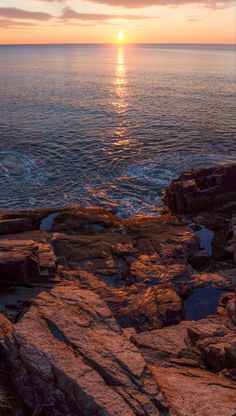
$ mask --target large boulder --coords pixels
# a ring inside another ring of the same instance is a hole
[[[179,214],[185,214],[208,210],[213,207],[220,205],[225,202],[234,201],[236,197],[236,164],[226,165],[204,169],[194,169],[188,172],[184,172],[178,179],[174,180],[170,186],[166,191],[164,200],[170,211]]]

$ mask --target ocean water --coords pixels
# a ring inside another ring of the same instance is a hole
[[[158,214],[163,190],[181,171],[193,167],[208,166],[236,160],[235,72],[236,54],[232,46],[202,45],[142,45],[130,46],[75,45],[61,46],[0,46],[0,209],[22,209],[35,207],[77,204],[84,206],[95,205],[112,208],[120,216],[133,216],[142,213],[153,215]]]

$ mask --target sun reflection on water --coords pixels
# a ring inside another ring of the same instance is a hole
[[[114,135],[116,139],[113,145],[125,147],[129,145],[129,141],[127,137],[128,136],[127,121],[125,117],[128,107],[128,94],[126,74],[126,69],[124,51],[124,49],[121,45],[118,49],[117,55],[116,72],[115,71],[114,87],[115,99],[112,104],[118,116],[121,117],[121,121],[117,126],[115,130]]]
[[[128,106],[127,103],[127,98],[128,94],[127,91],[126,70],[124,56],[124,52],[123,47],[119,47],[118,51],[116,68],[115,79],[114,83],[115,89],[116,99],[113,101],[113,105],[116,111],[119,115],[124,115],[126,111]]]

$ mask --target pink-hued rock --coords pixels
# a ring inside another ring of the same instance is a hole
[[[2,234],[0,244],[0,312],[6,315],[12,322],[0,317],[0,345],[4,358],[4,368],[1,374],[9,374],[15,386],[14,395],[10,389],[8,396],[22,400],[27,410],[6,416],[23,416],[35,414],[42,416],[149,416],[219,416],[233,416],[235,405],[235,346],[234,305],[235,267],[230,246],[233,240],[233,218],[236,214],[236,205],[230,202],[194,217],[190,215],[182,222],[176,217],[167,214],[156,218],[141,217],[127,220],[118,219],[111,211],[96,208],[85,209],[77,207],[54,210],[41,210],[17,212],[0,212],[0,221],[17,221],[28,217],[32,223],[32,230],[17,232],[12,225],[12,234]],[[183,301],[196,292],[210,286],[220,298],[219,289],[223,292],[218,309],[214,298],[215,315],[198,321],[184,321]],[[192,173],[182,175],[184,192],[193,200],[199,190],[221,185],[225,179],[223,174],[212,175],[204,169],[197,180],[192,178]],[[213,230],[212,253],[200,251],[200,242],[195,233],[203,226]],[[47,220],[49,214],[54,216],[50,227],[41,227],[42,220]],[[183,203],[179,195],[178,204]]]
[[[192,415],[197,416],[219,416],[217,415],[232,416],[236,407],[236,384],[230,380],[230,375],[233,374],[235,362],[235,341],[236,332],[234,327],[229,325],[227,319],[215,318],[198,321],[183,321],[179,325],[131,335],[131,338],[150,366],[152,373],[166,400],[169,405],[169,411],[171,415],[186,416]],[[224,368],[229,368],[225,373],[228,378],[216,373]],[[210,372],[212,368],[214,373]]]
[[[66,282],[57,286],[48,293],[43,293],[34,299],[33,305],[23,317],[21,321],[14,326],[13,334],[8,337],[5,346],[5,353],[6,359],[10,365],[12,379],[19,394],[25,402],[32,413],[43,408],[43,415],[67,415],[76,416],[80,414],[85,416],[102,415],[123,416],[144,415],[159,415],[158,406],[160,392],[143,358],[136,348],[123,333],[112,316],[111,312],[102,300],[93,292],[80,289],[79,284]]]
[[[222,377],[196,368],[162,368],[152,367],[152,372],[167,401],[170,403],[170,414],[176,416],[188,416],[192,415],[197,416],[234,416],[236,407],[236,384]]]

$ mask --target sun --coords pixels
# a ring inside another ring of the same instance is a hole
[[[117,39],[118,43],[123,43],[125,39],[125,37],[123,31],[120,31],[117,36]]]

